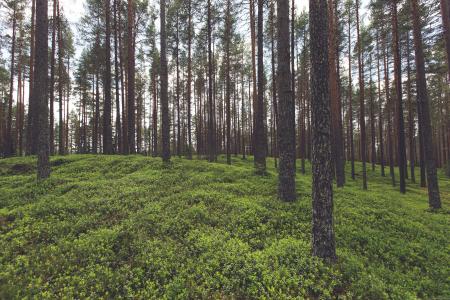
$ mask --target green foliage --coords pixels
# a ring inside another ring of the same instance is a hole
[[[410,184],[405,196],[390,186],[389,180],[369,171],[369,192],[361,191],[359,182],[348,182],[346,188],[335,190],[335,216],[338,263],[332,267],[311,256],[310,244],[311,236],[311,175],[297,175],[298,202],[285,204],[276,198],[277,178],[274,168],[269,168],[266,177],[254,176],[252,161],[235,158],[231,167],[221,163],[212,164],[199,160],[188,161],[174,158],[171,165],[164,167],[159,159],[140,156],[104,156],[79,155],[52,158],[52,178],[42,182],[35,181],[35,160],[31,158],[13,158],[0,161],[0,290],[0,299],[29,298],[49,299],[74,298],[108,299],[117,298],[148,299],[291,299],[295,298],[330,299],[427,299],[445,297],[450,294],[448,266],[450,255],[447,248],[449,225],[448,213],[450,181],[441,173],[441,189],[445,210],[428,212],[426,190]]]

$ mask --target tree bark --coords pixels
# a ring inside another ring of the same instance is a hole
[[[441,204],[436,167],[433,150],[433,142],[427,88],[425,73],[425,69],[424,56],[422,42],[422,37],[418,7],[418,0],[411,0],[412,19],[415,49],[417,92],[417,102],[420,110],[419,119],[423,133],[423,143],[426,169],[428,185],[429,203],[430,208],[435,209],[441,208]]]
[[[405,173],[406,169],[406,156],[405,137],[404,120],[403,111],[402,88],[401,69],[401,65],[399,43],[398,31],[397,10],[397,5],[396,0],[391,0],[392,26],[393,43],[394,65],[395,86],[397,114],[396,119],[397,123],[398,147],[398,156],[400,191],[402,194],[406,193]]]
[[[112,135],[112,125],[111,106],[112,104],[111,87],[112,76],[111,71],[111,43],[110,8],[110,0],[105,0],[105,63],[104,86],[104,95],[103,120],[103,154],[113,154]]]
[[[257,52],[258,50],[257,61],[258,66],[257,73],[258,86],[257,101],[255,106],[254,115],[255,120],[254,125],[254,156],[255,170],[257,174],[266,174],[266,141],[264,121],[264,85],[265,87],[264,78],[264,66],[263,55],[264,57],[263,38],[264,31],[263,24],[263,0],[258,0],[257,38]]]
[[[295,149],[295,102],[292,96],[291,82],[290,61],[289,36],[289,0],[278,0],[277,11],[278,45],[278,49],[277,53],[278,57],[278,73],[277,73],[279,104],[278,138],[279,146],[279,176],[278,193],[280,198],[285,201],[294,201],[296,197],[295,172],[295,160],[296,156]]]
[[[336,258],[335,243],[333,223],[332,159],[331,158],[331,105],[330,100],[328,48],[328,17],[327,0],[310,0],[310,27],[311,39],[310,43],[311,63],[311,79],[312,123],[313,132],[312,143],[312,166],[313,180],[312,185],[313,217],[312,233],[313,255],[324,259],[329,262],[334,262]]]
[[[36,0],[36,53],[35,51],[36,58],[34,70],[34,75],[33,100],[36,105],[37,111],[38,122],[37,124],[39,129],[37,138],[38,142],[38,150],[37,175],[38,179],[44,179],[50,176],[49,151],[48,104],[47,96],[48,78],[48,0]]]
[[[135,112],[135,47],[134,42],[135,38],[134,27],[134,17],[135,13],[134,0],[128,0],[128,63],[128,102],[127,111],[128,119],[128,149],[127,154],[132,154],[136,153],[136,135]]]
[[[168,95],[168,76],[167,69],[166,46],[166,0],[160,0],[160,19],[161,25],[160,36],[161,34],[160,40],[161,44],[160,47],[161,51],[160,64],[161,90],[161,106],[162,128],[162,158],[163,162],[169,162],[171,154],[170,153],[170,122],[169,118]]]

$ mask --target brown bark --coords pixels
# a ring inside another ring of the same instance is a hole
[[[48,76],[48,0],[36,0],[36,61],[34,69],[34,75],[33,100],[36,104],[37,112],[39,133],[37,137],[38,143],[38,150],[37,175],[38,179],[44,179],[50,177],[49,150],[49,138],[48,134],[49,130],[48,125],[48,103],[47,98]]]
[[[135,50],[134,39],[135,41],[134,23],[135,9],[134,0],[128,0],[128,26],[127,30],[128,34],[127,38],[128,48],[127,54],[128,54],[127,64],[128,72],[128,97],[127,101],[128,105],[127,107],[128,135],[128,147],[127,154],[132,154],[136,153],[136,134],[135,111]]]
[[[295,168],[295,102],[292,96],[291,82],[290,61],[289,36],[289,0],[278,0],[277,11],[278,45],[278,73],[277,73],[279,104],[278,136],[279,148],[279,176],[278,193],[280,198],[285,201],[293,201],[296,199]]]
[[[168,76],[167,69],[166,46],[166,0],[160,0],[160,20],[161,24],[160,37],[161,46],[160,47],[161,51],[160,66],[161,88],[161,106],[162,128],[162,158],[163,162],[170,162],[170,122],[169,118],[168,95]]]
[[[111,69],[111,21],[110,0],[105,0],[105,63],[104,86],[104,96],[103,119],[103,154],[113,154],[112,135],[112,123],[111,108],[112,104],[111,85],[112,78]]]
[[[433,143],[432,132],[429,108],[429,103],[427,89],[427,84],[425,74],[425,69],[424,56],[422,42],[422,37],[418,7],[418,0],[411,0],[411,6],[415,50],[417,91],[417,101],[420,113],[419,116],[419,121],[423,135],[423,143],[426,169],[428,185],[429,202],[430,208],[435,209],[440,208],[441,204],[436,167],[436,164],[432,147]]]
[[[310,0],[310,27],[311,39],[310,44],[311,66],[311,76],[312,126],[313,130],[312,147],[312,166],[313,180],[312,184],[313,212],[312,239],[313,255],[324,259],[329,262],[334,262],[336,258],[333,218],[332,164],[331,151],[331,107],[330,98],[328,48],[328,17],[327,0]]]

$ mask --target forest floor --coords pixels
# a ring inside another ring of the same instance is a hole
[[[277,199],[277,178],[272,159],[268,161],[269,174],[261,178],[253,173],[253,161],[233,157],[233,166],[226,165],[223,157],[216,163],[175,158],[169,166],[163,166],[160,159],[141,156],[112,156],[73,155],[52,158],[52,177],[39,184],[35,178],[35,158],[16,158],[0,160],[0,299],[28,298],[51,299],[67,298],[198,299],[287,299],[291,298],[392,299],[446,299],[450,294],[449,268],[450,196],[450,180],[440,173],[440,186],[444,209],[432,212],[428,211],[427,190],[408,182],[407,195],[402,195],[390,183],[390,178],[379,176],[379,165],[375,172],[369,171],[369,191],[362,191],[360,180],[352,181],[347,174],[347,186],[335,190],[335,223],[338,263],[329,267],[311,256],[311,180],[310,165],[306,175],[297,174],[298,200],[293,203],[284,203]]]

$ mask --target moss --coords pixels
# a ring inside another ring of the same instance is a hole
[[[388,178],[369,171],[369,192],[362,191],[360,179],[348,182],[344,188],[335,190],[335,222],[338,263],[331,267],[311,256],[311,175],[296,174],[298,201],[290,203],[277,200],[277,179],[272,160],[268,159],[268,170],[265,176],[254,175],[252,159],[233,158],[233,166],[226,165],[224,156],[215,164],[195,159],[191,161],[175,158],[170,165],[163,165],[160,159],[140,156],[109,156],[75,155],[52,158],[53,177],[43,182],[36,182],[34,171],[35,158],[13,158],[0,161],[0,290],[0,299],[29,298],[88,298],[186,299],[201,298],[248,299],[336,298],[349,299],[426,299],[444,297],[450,294],[447,265],[450,259],[447,249],[450,220],[450,180],[441,172],[440,186],[444,208],[436,212],[428,211],[427,191],[416,184],[408,184],[407,195],[402,195],[391,186]]]

